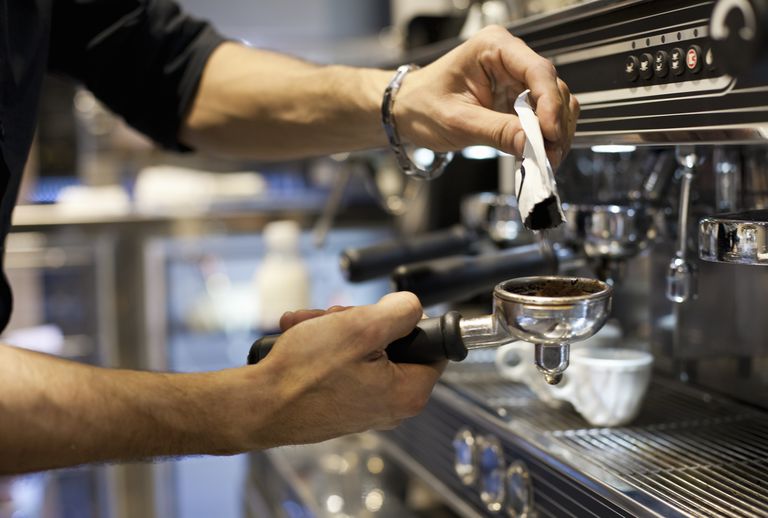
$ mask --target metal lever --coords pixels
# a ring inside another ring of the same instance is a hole
[[[696,168],[699,164],[699,157],[694,146],[677,146],[676,155],[678,162],[682,168],[681,179],[678,224],[678,237],[677,250],[670,263],[667,276],[667,291],[666,295],[669,300],[678,304],[683,303],[695,296],[696,289],[695,284],[695,267],[687,258],[687,235],[690,200],[690,188],[696,172]]]

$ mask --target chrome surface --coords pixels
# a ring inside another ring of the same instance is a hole
[[[704,260],[712,262],[731,263],[751,265],[768,265],[768,210],[754,210],[740,213],[724,214],[705,218],[701,220],[699,227],[699,257]]]
[[[533,510],[534,504],[534,493],[533,486],[528,468],[523,461],[518,460],[513,462],[508,468],[505,481],[507,498],[506,499],[505,512],[509,518],[532,518],[535,514]]]
[[[644,249],[655,236],[656,230],[653,224],[653,210],[639,203],[629,205],[611,204],[563,204],[566,220],[565,228],[566,234],[572,241],[581,243],[587,256],[591,258],[620,259],[631,257]]]
[[[679,205],[677,249],[674,256],[670,262],[667,275],[667,300],[680,304],[695,296],[695,269],[693,265],[688,259],[688,218],[690,202],[690,195],[691,185],[695,176],[697,167],[700,163],[700,157],[693,146],[679,146],[676,151],[678,162],[682,168]]]
[[[504,328],[498,325],[497,318],[493,315],[486,315],[481,317],[469,318],[462,318],[460,321],[460,330],[463,342],[467,349],[483,348],[499,346],[514,340]]]
[[[568,364],[569,344],[589,338],[603,326],[610,312],[612,288],[607,284],[599,280],[573,277],[542,276],[513,279],[499,284],[494,291],[494,313],[498,326],[516,338],[536,344],[535,357],[536,366],[549,384],[558,384]]]
[[[549,384],[558,384],[568,364],[569,344],[589,338],[603,326],[610,312],[612,288],[600,280],[575,277],[547,276],[515,278],[501,283],[494,290],[494,301],[493,314],[467,319],[460,319],[460,329],[463,341],[467,349],[494,347],[516,340],[523,340],[535,345],[535,360],[537,367]]]
[[[490,237],[497,243],[513,242],[519,239],[523,230],[523,224],[521,220],[516,197],[511,194],[500,194],[489,192],[481,192],[462,199],[461,208],[462,223],[469,228]]]
[[[419,451],[409,452],[437,474],[442,470],[441,433],[452,433],[457,422],[481,435],[489,431],[498,438],[510,464],[524,456],[536,493],[533,509],[540,516],[691,516],[756,517],[768,515],[768,487],[763,476],[768,465],[768,413],[670,380],[654,379],[640,414],[630,425],[614,428],[591,428],[574,410],[549,408],[535,397],[527,387],[504,380],[487,365],[471,363],[450,365],[423,417],[408,421],[393,433],[400,444],[404,444],[429,430],[429,441],[418,444]],[[505,506],[514,501],[508,490]]]
[[[454,469],[464,485],[470,486],[476,483],[478,478],[478,446],[477,441],[473,433],[467,428],[462,428],[456,434],[453,440],[454,456]]]
[[[481,500],[490,512],[499,512],[503,507],[505,496],[505,478],[506,466],[504,458],[504,453],[497,438],[493,436],[480,436],[478,440],[479,491]]]
[[[535,346],[534,358],[537,368],[542,374],[546,382],[551,385],[559,384],[562,380],[564,371],[566,370],[569,364],[570,345],[567,343],[555,345],[547,345],[540,343],[536,343]]]

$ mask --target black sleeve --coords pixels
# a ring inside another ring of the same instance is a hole
[[[208,23],[187,16],[172,0],[55,0],[51,25],[50,70],[68,75],[80,81],[113,111],[124,117],[127,122],[165,147],[180,150],[186,149],[178,140],[179,128],[196,94],[200,78],[207,59],[223,39]]]

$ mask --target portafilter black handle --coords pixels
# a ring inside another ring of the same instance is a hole
[[[343,251],[340,258],[342,272],[350,282],[360,282],[388,275],[400,265],[452,255],[467,253],[474,239],[473,233],[458,224],[457,226],[435,232],[390,240],[367,247],[355,248],[350,248]]]
[[[461,314],[456,311],[451,311],[442,316],[421,320],[413,331],[404,337],[396,340],[388,345],[386,350],[389,360],[398,363],[428,364],[447,359],[454,361],[462,361],[467,355],[467,349],[464,344],[461,335],[460,326]],[[257,340],[252,346],[248,355],[248,364],[256,364],[268,355],[276,341],[280,338],[280,334],[267,335]]]

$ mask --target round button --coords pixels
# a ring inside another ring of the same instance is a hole
[[[637,80],[639,76],[639,60],[634,56],[630,55],[625,62],[625,68],[624,72],[626,80],[633,82]]]
[[[673,48],[670,53],[669,67],[672,73],[678,76],[683,74],[685,70],[684,59],[684,53],[683,49],[679,48]]]
[[[647,53],[643,53],[639,59],[639,73],[642,78],[647,80],[652,78],[654,73],[653,66],[654,58],[651,54]]]
[[[521,461],[514,461],[507,470],[505,482],[507,495],[505,508],[508,518],[527,518],[533,516],[533,488],[528,467]]]
[[[713,48],[708,48],[704,54],[704,63],[707,71],[715,71],[716,69],[715,61],[713,52]]]
[[[667,52],[659,49],[656,53],[654,57],[654,74],[659,77],[666,77],[669,71],[669,56]]]
[[[495,437],[483,437],[478,439],[479,482],[480,496],[482,501],[490,512],[499,512],[502,508],[505,496],[505,463],[503,455],[503,451],[498,441]]]
[[[478,463],[477,452],[477,442],[472,432],[467,428],[463,428],[458,431],[453,440],[454,454],[454,468],[461,481],[465,485],[472,485],[476,482],[478,473],[477,467]]]
[[[701,69],[702,65],[701,60],[701,48],[697,45],[692,45],[687,49],[686,56],[686,67],[690,72],[694,73],[698,73]]]

